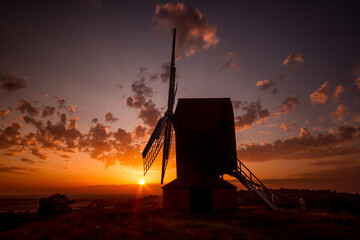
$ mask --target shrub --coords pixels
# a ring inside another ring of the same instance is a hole
[[[51,217],[58,213],[66,213],[71,212],[70,202],[71,203],[73,202],[71,201],[70,201],[68,196],[64,194],[57,193],[52,195],[47,198],[41,198],[39,202],[39,205],[38,212],[41,218]]]

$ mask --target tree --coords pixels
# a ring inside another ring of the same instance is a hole
[[[72,201],[70,201],[68,196],[64,194],[57,193],[52,195],[47,198],[41,198],[39,202],[39,205],[38,212],[41,218],[51,217],[58,213],[66,213],[71,212],[72,208],[71,210],[70,203],[71,205]]]

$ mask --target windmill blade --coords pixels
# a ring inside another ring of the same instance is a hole
[[[166,114],[164,117],[160,119],[155,128],[145,148],[144,149],[142,155],[144,159],[151,148],[154,141],[159,138],[161,132],[168,119],[168,117]]]
[[[161,180],[161,184],[163,184],[163,182],[168,161],[171,148],[173,134],[172,125],[171,121],[169,120],[166,125],[165,128],[165,135],[163,153],[162,169]]]
[[[156,158],[163,145],[164,141],[165,133],[165,128],[163,128],[159,137],[153,141],[153,143],[150,148],[149,150],[143,159],[144,175],[145,177],[145,175],[149,169]]]
[[[143,155],[143,159],[144,175],[146,174],[149,169],[156,158],[164,142],[165,134],[165,130],[164,126],[169,118],[165,115],[164,117],[160,119],[145,148],[142,154]]]

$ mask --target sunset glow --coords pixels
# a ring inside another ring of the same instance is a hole
[[[174,108],[179,98],[230,98],[233,106],[236,137],[237,157],[271,188],[302,188],[360,192],[360,50],[359,15],[351,1],[340,3],[321,1],[309,1],[305,4],[295,1],[231,1],[222,3],[213,1],[189,1],[177,2],[141,1],[136,4],[129,1],[34,1],[17,0],[2,2],[0,10],[0,24],[3,36],[0,40],[0,195],[44,194],[57,192],[102,191],[112,193],[124,193],[138,190],[161,193],[161,153],[154,162],[144,180],[142,152],[160,117],[165,113],[167,105],[172,28],[177,28],[176,68],[178,86]],[[176,150],[174,140],[163,183],[168,183],[176,178]],[[229,176],[224,177],[228,180],[235,180]]]

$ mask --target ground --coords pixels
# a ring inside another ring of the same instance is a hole
[[[102,200],[90,200],[77,201],[73,212],[56,216],[50,219],[40,219],[36,213],[28,212],[22,214],[20,224],[11,230],[0,231],[0,239],[98,239],[106,240],[111,239],[236,239],[360,239],[360,216],[342,212],[334,213],[318,211],[301,211],[295,208],[289,209],[279,208],[276,212],[261,206],[254,206],[240,207],[232,211],[228,211],[210,215],[191,215],[162,209],[162,198],[158,196],[151,196],[143,198],[124,201],[114,199]]]

